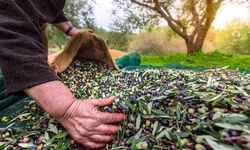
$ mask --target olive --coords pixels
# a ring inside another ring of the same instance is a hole
[[[170,150],[177,150],[177,149],[176,145],[171,145],[170,148]]]
[[[195,146],[195,150],[207,150],[205,146],[201,144],[196,144]]]
[[[195,142],[199,144],[200,144],[204,143],[204,139],[202,137],[198,136],[195,138]]]
[[[5,133],[5,137],[9,137],[11,135],[9,131]]]
[[[23,143],[28,143],[30,140],[30,138],[26,137],[23,138],[23,139],[18,142]]]
[[[151,123],[148,119],[146,122],[146,126],[150,126]]]
[[[36,139],[35,142],[36,145],[41,145],[42,143],[42,141],[38,139]]]
[[[168,126],[169,124],[169,122],[165,119],[164,118],[161,122],[162,125],[164,126]]]
[[[241,145],[246,144],[246,141],[243,140],[243,138],[239,137],[238,136],[235,140],[235,141],[237,145]]]
[[[123,109],[124,108],[120,105],[117,106],[117,107],[119,111],[122,111]]]
[[[41,144],[37,147],[37,150],[43,150],[44,146],[45,145]]]
[[[186,119],[188,120],[192,119],[191,115],[188,113],[186,115]]]
[[[160,109],[160,103],[156,102],[158,103],[154,103],[153,106],[153,108],[158,109]]]
[[[231,137],[241,136],[240,135],[242,134],[238,131],[234,130],[229,130],[229,132],[228,132]]]
[[[189,114],[193,115],[195,111],[195,109],[191,108],[189,108],[188,111]]]
[[[199,112],[202,114],[205,114],[206,112],[207,111],[202,108],[199,108],[198,111]]]
[[[132,129],[134,126],[134,124],[132,123],[130,123],[127,125],[129,129]]]
[[[108,107],[107,112],[112,113],[116,112],[111,108],[109,108]]]
[[[147,126],[146,125],[145,130],[151,132],[153,130],[149,127]]]
[[[194,144],[190,142],[189,142],[185,144],[185,147],[192,149],[194,149]]]
[[[223,141],[225,142],[223,143],[230,144],[230,146],[233,142],[232,138],[227,136],[225,137],[224,137]]]

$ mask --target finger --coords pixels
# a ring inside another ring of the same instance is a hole
[[[87,148],[93,149],[97,149],[105,147],[107,144],[103,143],[102,143],[88,142],[83,145]]]
[[[85,32],[93,33],[94,31],[91,29],[84,29]]]
[[[119,127],[114,125],[103,124],[99,126],[96,128],[96,129],[99,134],[108,135],[113,135],[117,134],[118,130],[119,132]]]
[[[89,28],[88,32],[93,33],[95,31],[90,29]]]
[[[125,119],[125,115],[120,113],[113,113],[103,112],[99,112],[97,116],[101,122],[106,123],[104,124],[115,123],[120,122],[124,120]]]
[[[97,100],[93,100],[92,102],[95,106],[99,107],[103,107],[111,105],[115,100],[115,98],[113,97],[111,97],[109,98]]]
[[[94,135],[90,137],[92,140],[90,140],[98,143],[108,143],[114,140],[114,136],[110,135]]]

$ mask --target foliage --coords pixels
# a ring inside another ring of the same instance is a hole
[[[48,32],[48,36],[49,42],[48,40],[49,44],[49,48],[52,48],[53,51],[58,50],[62,50],[63,48],[63,44],[64,46],[69,39],[69,37],[52,25],[49,24],[47,28]]]
[[[217,31],[216,36],[214,36],[213,42],[215,46],[215,48],[222,50],[223,52],[237,54],[250,54],[250,24],[247,22],[240,21],[239,19],[235,20],[234,20],[225,27],[227,28]]]
[[[178,1],[170,0],[154,0],[150,1],[134,0],[126,1],[126,2],[119,0],[113,0],[118,7],[122,8],[126,15],[123,20],[120,17],[117,24],[113,24],[118,28],[124,28],[130,27],[135,29],[143,27],[148,24],[152,25],[155,19],[158,20],[161,18],[166,21],[171,28],[179,35],[185,40],[188,52],[188,54],[192,54],[202,49],[208,31],[212,23],[215,18],[217,11],[223,3],[239,3],[237,4],[245,3],[245,4],[249,2],[245,0],[219,0],[215,1],[207,0],[209,1],[201,0],[192,1],[190,0]],[[154,25],[159,25],[155,23]]]
[[[132,40],[133,34],[132,32],[124,32],[112,31],[108,31],[102,28],[95,27],[94,29],[96,34],[105,40],[107,44],[110,49],[118,49],[124,51],[128,51],[128,46],[131,40]]]
[[[163,56],[143,56],[142,59],[142,64],[147,64],[161,66],[167,65],[169,64],[178,62],[184,65],[192,66],[196,67],[200,66],[207,67],[223,67],[228,66],[231,68],[236,68],[249,70],[250,68],[250,55],[234,55],[224,54],[217,51],[214,52],[206,54],[198,54],[194,56],[188,56],[184,54],[178,53]]]
[[[93,16],[93,4],[96,2],[93,0],[67,0],[64,10],[65,15],[68,17],[75,27],[82,28],[80,27],[93,28],[95,25],[95,19]]]
[[[190,0],[153,0],[149,1],[139,0],[132,0],[126,3],[130,3],[131,7],[123,7],[127,15],[127,20],[124,20],[129,24],[133,24],[137,23],[133,20],[128,19],[132,16],[134,18],[138,18],[146,20],[152,20],[151,16],[158,16],[152,18],[161,18],[166,21],[171,29],[173,30],[181,37],[185,40],[188,52],[191,55],[197,52],[200,52],[202,48],[208,31],[216,16],[218,10],[222,4],[223,0],[211,1],[213,0],[194,0],[196,1]],[[122,0],[113,0],[118,5],[124,5],[125,2]],[[144,9],[148,11],[139,11]]]
[[[143,7],[137,7],[139,6],[133,4],[130,0],[126,1],[118,0],[113,0],[114,4],[117,6],[116,9],[113,10],[113,15],[114,17],[113,22],[111,25],[111,29],[115,31],[130,32],[135,31],[139,29],[143,29],[146,26],[154,26],[159,25],[160,21],[160,18],[158,14],[154,13],[154,11],[148,9]]]
[[[136,35],[130,43],[129,47],[129,51],[131,52],[135,52],[139,53],[143,55],[156,55],[165,54],[173,52],[186,52],[185,43],[177,34],[168,27],[158,27],[160,28],[151,29],[153,28],[147,29]]]
[[[94,28],[95,24],[95,22],[93,16],[93,5],[94,1],[92,0],[68,0],[66,3],[64,10],[64,12],[67,17],[72,23],[75,27],[82,28]],[[52,25],[48,25],[48,30],[49,44],[50,48],[59,48],[59,50],[62,50],[62,46],[65,45],[69,38],[62,32]]]

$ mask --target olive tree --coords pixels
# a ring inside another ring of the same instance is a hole
[[[115,4],[120,7],[124,6],[125,4],[130,7],[123,7],[127,15],[128,14],[133,14],[133,16],[137,16],[137,20],[148,20],[144,18],[146,17],[150,20],[152,16],[157,16],[157,18],[163,19],[167,22],[169,27],[173,30],[181,37],[185,40],[188,55],[192,55],[198,52],[201,52],[207,34],[212,24],[216,17],[218,11],[224,2],[232,2],[229,0],[126,0],[128,1],[120,0],[113,0]],[[125,22],[128,24],[130,22]]]
[[[93,0],[67,0],[64,10],[64,12],[67,17],[72,23],[75,27],[82,28],[94,28],[95,24],[95,19],[93,16],[93,5],[95,1]],[[55,26],[49,25],[48,28],[49,45],[57,48],[62,51],[62,47],[69,39],[65,34],[54,27]]]

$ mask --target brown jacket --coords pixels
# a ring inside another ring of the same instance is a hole
[[[65,4],[65,0],[0,0],[0,67],[5,79],[5,83],[7,88],[8,93],[11,93],[21,91],[29,87],[55,80],[59,80],[55,72],[48,66],[47,59],[47,45],[46,40],[44,37],[44,23],[57,23],[67,21],[67,19],[64,15],[62,11]]]

